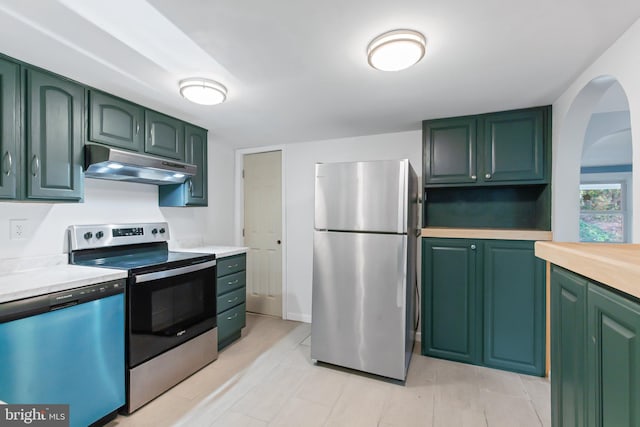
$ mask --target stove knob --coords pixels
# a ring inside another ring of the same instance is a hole
[[[104,235],[104,234],[102,231],[98,231],[95,236],[96,236],[97,239],[101,239]]]
[[[164,234],[165,232],[165,230],[166,229],[162,228],[159,230],[160,234]]]
[[[159,232],[158,231],[155,227],[153,230],[152,228],[152,234],[155,235]]]
[[[87,232],[84,234],[84,238],[87,240],[91,239],[93,237],[93,233],[91,232]]]

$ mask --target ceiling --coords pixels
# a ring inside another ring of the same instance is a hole
[[[0,0],[0,52],[51,70],[157,110],[206,127],[214,139],[239,148],[420,129],[420,120],[551,104],[583,70],[610,46],[640,15],[640,3],[627,0],[540,0],[533,2],[506,0],[401,0],[391,1],[353,0],[268,0]],[[398,28],[416,29],[427,36],[427,53],[422,62],[407,70],[389,73],[375,70],[366,65],[366,45],[379,33]],[[190,75],[216,79],[229,87],[228,101],[217,106],[197,106],[179,97],[177,81]]]

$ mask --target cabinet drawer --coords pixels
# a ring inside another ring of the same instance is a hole
[[[246,283],[246,271],[241,271],[237,273],[217,278],[217,295],[219,296],[236,289],[240,287],[244,287]]]
[[[241,303],[245,302],[246,295],[246,289],[244,286],[236,290],[217,297],[217,312],[220,313],[225,311]]]
[[[224,276],[233,273],[246,269],[246,257],[245,253],[240,255],[222,258],[217,261],[217,273],[218,277]]]
[[[221,342],[245,326],[246,322],[246,306],[244,302],[242,304],[224,312],[225,313],[218,314],[217,318],[218,334],[218,341]]]

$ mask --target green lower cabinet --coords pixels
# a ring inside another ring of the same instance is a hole
[[[422,243],[423,247],[422,353],[426,355],[535,375],[544,375],[545,294],[545,264],[534,257],[533,241],[449,239],[423,238]]]
[[[512,241],[490,240],[483,243],[484,327],[484,362],[486,366],[540,376],[544,375],[545,333],[545,263],[534,256],[534,244],[530,241]]]
[[[217,285],[216,283],[217,305],[218,349],[220,350],[241,337],[241,330],[246,324],[246,276],[245,272],[246,260],[246,254],[240,254],[217,259]]]
[[[479,298],[476,262],[476,242],[464,239],[424,239],[422,241],[423,270],[422,354],[470,363],[480,363],[479,338],[481,331],[477,311]]]
[[[589,283],[587,302],[588,314],[587,342],[591,341],[588,350],[588,425],[592,427],[625,426],[640,426],[640,342],[640,304],[626,299],[595,284]]]
[[[611,291],[599,284],[591,282],[577,274],[553,265],[551,277],[551,385],[552,425],[556,427],[579,427],[640,426],[640,304],[631,297],[626,297]]]
[[[551,272],[551,324],[552,328],[551,341],[551,403],[552,425],[556,427],[585,426],[586,416],[585,398],[586,382],[586,302],[587,282],[583,278],[553,265]]]

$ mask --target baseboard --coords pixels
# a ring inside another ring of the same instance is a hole
[[[285,320],[290,320],[302,322],[307,323],[311,323],[311,315],[302,313],[287,313],[287,319]]]

